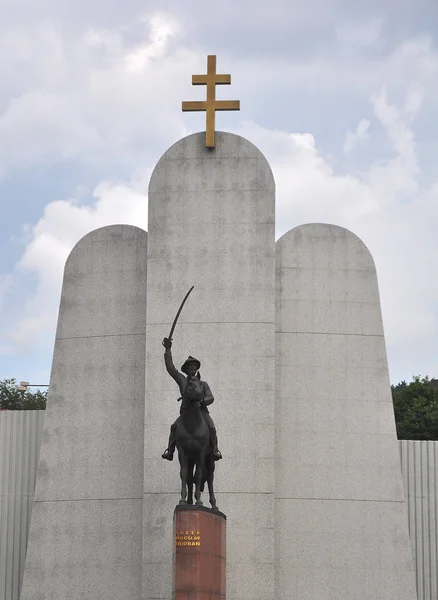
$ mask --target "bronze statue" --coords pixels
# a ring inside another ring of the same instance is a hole
[[[174,364],[172,358],[171,349],[172,341],[168,338],[164,338],[163,345],[166,348],[164,356],[166,368],[169,374],[175,381],[179,387],[181,396],[182,404],[180,410],[180,417],[189,404],[189,395],[195,395],[200,404],[202,415],[209,429],[214,460],[220,460],[222,455],[218,448],[217,434],[214,424],[207,407],[215,401],[207,382],[201,380],[199,372],[200,366],[200,361],[190,355],[181,368],[185,375],[179,373]],[[176,430],[179,418],[172,424],[167,448],[161,457],[172,462],[176,444]]]
[[[172,425],[167,449],[161,457],[172,462],[175,448],[178,450],[182,486],[180,504],[193,504],[193,484],[195,484],[195,496],[196,504],[202,505],[201,495],[206,481],[208,485],[210,502],[213,509],[217,509],[216,500],[214,495],[213,484],[215,462],[223,457],[218,448],[216,429],[209,413],[207,406],[213,403],[214,399],[207,382],[201,380],[199,370],[201,365],[199,360],[190,355],[180,369],[184,374],[180,373],[174,365],[171,352],[172,336],[179,316],[188,297],[193,289],[193,285],[182,301],[172,325],[169,336],[163,339],[162,343],[165,348],[164,358],[167,371],[178,385],[181,396],[178,400],[182,400],[180,411],[180,415]]]
[[[182,487],[180,504],[193,504],[193,484],[195,484],[195,499],[197,505],[202,505],[201,494],[207,481],[210,502],[213,509],[217,509],[213,486],[215,461],[223,457],[217,447],[217,438],[214,424],[208,413],[207,405],[213,402],[214,398],[207,383],[201,380],[199,373],[200,362],[190,355],[180,369],[186,374],[179,373],[173,363],[171,349],[172,341],[168,338],[164,338],[163,343],[165,350],[164,357],[167,371],[177,383],[180,389],[182,404],[180,410],[180,415],[172,425],[168,447],[161,457],[169,460],[173,460],[175,445],[178,451]]]

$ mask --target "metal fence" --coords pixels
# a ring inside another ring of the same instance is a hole
[[[437,567],[438,531],[438,441],[408,441],[404,440],[399,442],[400,446],[402,470],[408,506],[408,514],[409,528],[414,559],[416,567],[418,600],[438,600],[438,571]]]
[[[30,520],[41,437],[44,421],[45,411],[0,411],[0,600],[18,600],[24,566]]]
[[[40,443],[44,422],[45,411],[0,411],[0,600],[18,600],[24,566],[28,532],[34,491]],[[438,600],[438,442],[400,441],[401,465],[407,498],[409,527],[417,575],[418,600]]]

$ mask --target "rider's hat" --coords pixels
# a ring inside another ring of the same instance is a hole
[[[199,370],[201,365],[200,361],[197,359],[191,356],[190,355],[181,367],[181,371],[185,373],[187,372],[186,369],[188,364],[195,363],[196,365],[196,369]]]

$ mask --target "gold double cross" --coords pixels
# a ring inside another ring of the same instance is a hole
[[[215,111],[219,110],[221,111],[240,110],[240,101],[234,100],[216,100],[216,85],[231,84],[231,74],[216,74],[216,55],[208,55],[207,62],[207,74],[201,75],[192,75],[192,85],[206,85],[207,89],[207,97],[205,101],[182,101],[182,111],[206,111],[206,147],[211,148],[215,148]]]

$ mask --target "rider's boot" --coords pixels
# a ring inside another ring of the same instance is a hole
[[[164,459],[171,461],[173,461],[173,456],[175,451],[176,445],[175,434],[176,436],[176,427],[174,423],[171,427],[169,439],[167,448],[163,453],[161,456]]]
[[[222,455],[218,448],[218,443],[216,429],[211,427],[210,431],[211,437],[211,442],[213,450],[213,456],[215,461],[222,459]]]

